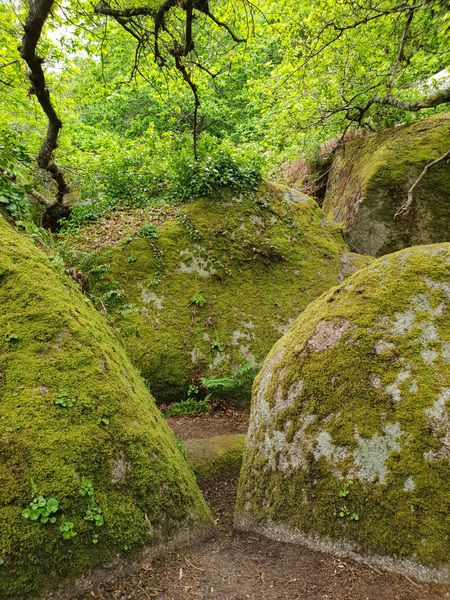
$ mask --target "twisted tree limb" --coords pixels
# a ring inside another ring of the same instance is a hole
[[[153,53],[155,62],[161,67],[167,67],[166,58],[163,54],[164,50],[173,58],[175,66],[191,90],[194,98],[193,147],[195,160],[197,160],[198,112],[200,101],[198,90],[187,64],[203,67],[192,61],[184,60],[195,47],[193,25],[196,10],[205,15],[219,27],[224,28],[236,43],[246,42],[245,39],[238,38],[229,26],[215,17],[210,11],[208,0],[163,0],[156,8],[148,6],[141,6],[122,8],[114,8],[105,0],[101,0],[94,6],[94,12],[112,17],[138,41],[135,60],[135,71],[138,60],[138,54],[149,42],[149,38],[153,36]],[[184,34],[178,40],[171,35],[172,43],[163,45],[160,41],[160,36],[162,32],[170,33],[166,18],[172,9],[181,9],[184,13]],[[150,17],[153,21],[153,29],[145,28],[138,17]]]
[[[25,60],[29,68],[29,79],[31,84],[30,93],[36,95],[39,102],[48,119],[48,125],[46,135],[43,141],[37,157],[37,162],[40,168],[49,172],[57,186],[56,201],[62,205],[63,198],[69,191],[64,175],[54,160],[53,153],[57,146],[58,135],[62,125],[51,101],[50,93],[47,87],[42,65],[44,61],[37,53],[37,45],[41,35],[44,24],[52,8],[54,0],[31,0],[27,17],[24,26],[24,34],[22,38],[22,44],[19,48],[21,57]]]
[[[407,212],[413,201],[413,192],[415,188],[419,183],[425,175],[429,169],[438,163],[444,160],[448,157],[450,157],[450,149],[440,157],[432,162],[427,164],[418,178],[409,190],[407,196],[407,202],[402,205],[397,211],[394,216],[394,218],[406,212]]]

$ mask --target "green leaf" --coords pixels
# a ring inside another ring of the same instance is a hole
[[[59,506],[58,501],[54,498],[50,498],[47,502],[47,510],[50,512],[55,512],[57,511]]]

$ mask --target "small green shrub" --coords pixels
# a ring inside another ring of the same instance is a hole
[[[9,334],[8,333],[5,337],[5,341],[8,343],[14,342],[19,340],[17,339],[19,339],[17,335],[13,333]]]
[[[262,177],[263,160],[261,155],[250,153],[244,154],[230,143],[226,141],[218,142],[215,138],[205,135],[199,140],[198,155],[198,161],[193,160],[191,153],[185,150],[175,155],[173,166],[175,178],[170,191],[183,201],[190,201],[199,197],[208,195],[216,189],[223,187],[230,187],[237,190],[243,190],[256,189],[258,184]]]
[[[227,392],[231,392],[246,383],[254,379],[259,371],[260,367],[257,363],[246,363],[228,375],[220,377],[213,375],[209,377],[202,377],[200,380],[204,388],[211,394],[214,399],[220,399],[223,393]]]
[[[219,351],[219,352],[223,352],[225,347],[225,344],[217,340],[213,340],[210,345],[211,349]]]
[[[87,509],[84,518],[85,520],[92,521],[94,522],[96,526],[100,526],[104,524],[103,516],[102,515],[102,511],[100,507],[95,506]]]
[[[87,496],[92,497],[94,493],[93,485],[91,481],[83,478],[82,483],[82,485],[79,490],[79,495],[83,497],[87,495]]]
[[[30,191],[33,186],[26,184],[21,186],[16,177],[17,169],[20,169],[21,163],[30,164],[32,160],[25,147],[19,142],[17,134],[12,130],[11,129],[0,129],[0,206],[12,216],[17,218],[30,212],[31,205],[26,196],[26,191]]]
[[[73,530],[74,526],[74,522],[65,521],[65,523],[61,525],[59,529],[62,533],[62,536],[64,540],[66,540],[71,538],[75,536],[76,534]]]
[[[210,394],[204,398],[205,399],[200,400],[189,395],[186,400],[182,400],[170,406],[162,412],[165,416],[169,416],[181,414],[196,414],[204,412],[209,412],[210,408]]]
[[[358,521],[360,516],[355,512],[354,513],[354,508],[350,509],[346,504],[334,511],[334,516],[339,516],[340,518],[347,517],[351,520]],[[347,498],[347,502],[351,500],[350,495],[350,488],[353,484],[353,480],[347,480],[342,486],[341,490],[339,492],[339,498]]]

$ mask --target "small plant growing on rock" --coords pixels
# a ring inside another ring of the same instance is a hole
[[[191,303],[193,303],[197,305],[198,306],[204,306],[202,305],[206,304],[206,300],[199,294],[195,295],[194,294],[191,298]]]
[[[203,387],[205,388],[214,399],[219,399],[224,392],[230,392],[247,382],[254,379],[259,370],[260,366],[256,363],[246,363],[226,376],[220,377],[213,375],[209,377],[203,377],[200,379]]]
[[[359,516],[353,509],[349,509],[345,504],[338,509],[334,511],[334,516],[338,516],[342,518],[344,517],[348,517],[352,520],[359,521]],[[343,485],[339,493],[339,498],[346,498],[350,501],[350,486],[354,484],[352,480],[347,480]]]
[[[213,340],[210,345],[211,349],[215,350],[213,349],[220,351],[218,352],[223,352],[225,347],[225,344],[217,340]]]
[[[68,393],[64,390],[60,389],[58,392],[58,395],[55,401],[54,400],[55,405],[59,405],[63,407],[72,407],[76,401],[76,399],[74,398],[70,398]]]
[[[60,531],[62,532],[62,536],[64,540],[70,539],[70,538],[75,536],[77,534],[73,531],[74,523],[72,522],[67,521],[62,525],[60,527]]]
[[[51,515],[57,511],[59,506],[58,501],[54,498],[50,498],[47,500],[41,495],[37,496],[34,491],[32,500],[30,503],[30,508],[27,508],[22,511],[22,516],[33,521],[39,521],[44,524],[48,522],[52,523],[52,524],[56,522],[56,517]],[[32,482],[33,488],[35,487]]]

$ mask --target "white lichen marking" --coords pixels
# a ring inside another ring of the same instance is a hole
[[[148,304],[153,302],[155,306],[159,310],[163,308],[163,301],[165,297],[164,294],[158,297],[154,292],[149,290],[139,283],[137,286],[141,288],[141,293],[144,304]]]
[[[358,467],[357,474],[362,482],[368,483],[378,478],[380,484],[384,484],[389,471],[385,463],[393,451],[399,451],[401,448],[399,441],[403,432],[401,431],[399,422],[395,423],[387,423],[381,436],[375,433],[371,438],[362,438],[356,431],[355,438],[358,443],[358,447],[353,452],[354,464]]]
[[[411,476],[408,476],[405,481],[404,483],[403,490],[407,492],[408,491],[412,491],[415,489],[416,485]]]
[[[410,375],[411,371],[410,370],[411,365],[409,363],[405,366],[406,368],[402,370],[398,373],[395,381],[391,384],[386,386],[386,390],[393,398],[395,402],[400,402],[402,398],[400,388],[400,384],[406,381]]]
[[[256,215],[251,215],[249,218],[250,222],[254,225],[258,225],[262,227],[266,226],[265,225],[264,220],[260,217]]]
[[[189,353],[191,356],[192,363],[195,363],[204,358],[204,354],[203,353],[199,348],[195,347],[194,347],[190,353]]]
[[[248,433],[248,445],[253,445],[255,442],[253,437],[258,430],[262,427],[263,423],[267,423],[271,417],[271,411],[270,406],[265,397],[268,388],[270,384],[274,368],[277,363],[285,351],[284,347],[281,347],[278,351],[265,365],[258,376],[259,384],[252,407],[250,422]]]
[[[307,352],[321,352],[337,345],[340,340],[347,332],[349,328],[349,321],[346,319],[342,319],[338,322],[332,321],[320,321],[316,327],[313,335],[307,341],[304,350],[299,354],[301,355]]]
[[[394,344],[386,341],[382,339],[375,341],[374,347],[375,351],[375,352],[377,356],[384,352],[392,350],[394,348]]]
[[[130,462],[126,458],[123,452],[119,457],[114,460],[112,465],[111,482],[112,484],[116,484],[123,480],[126,476],[131,470],[131,466]]]
[[[180,267],[178,268],[178,272],[186,273],[190,274],[196,272],[199,276],[203,277],[207,277],[215,273],[216,271],[209,260],[202,257],[198,255],[191,254],[190,250],[183,250],[180,252],[180,256],[188,255],[188,260],[190,260],[190,265],[183,262],[180,263]],[[201,249],[201,247],[195,244],[194,248]]]
[[[213,370],[222,362],[230,360],[231,356],[222,352],[221,352],[215,355],[213,360],[208,366],[211,371],[215,371]]]
[[[336,462],[345,459],[347,455],[347,451],[344,447],[335,445],[331,441],[331,436],[327,431],[323,431],[318,433],[316,442],[317,446],[313,448],[313,454],[317,461],[321,456],[325,456],[329,460]]]

